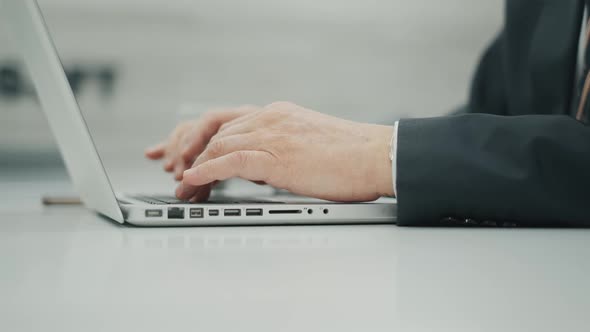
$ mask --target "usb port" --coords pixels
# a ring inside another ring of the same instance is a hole
[[[203,218],[203,208],[190,208],[190,210],[189,214],[190,218]]]
[[[263,215],[262,209],[246,209],[246,216],[262,216],[262,213]]]
[[[209,209],[208,212],[209,216],[218,216],[219,214],[219,210],[217,209]]]
[[[168,210],[168,219],[184,219],[184,208],[174,207],[169,207]]]
[[[240,216],[241,214],[241,210],[239,209],[224,209],[224,216]]]
[[[161,210],[152,209],[148,209],[146,210],[145,211],[145,216],[148,217],[162,217],[163,215],[163,211]]]

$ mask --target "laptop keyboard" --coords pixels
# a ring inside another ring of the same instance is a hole
[[[166,204],[186,204],[189,203],[181,200],[180,200],[173,196],[166,196],[162,195],[154,196],[139,195],[135,195],[130,197],[149,204],[159,205]]]
[[[180,200],[174,196],[164,195],[135,195],[130,197],[149,204],[158,205],[183,204],[192,204],[192,203],[185,201]],[[211,204],[284,204],[284,202],[269,200],[256,199],[254,200],[233,198],[229,197],[214,197],[209,199],[206,203]]]

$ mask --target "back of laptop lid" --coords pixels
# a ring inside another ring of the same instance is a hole
[[[35,0],[0,0],[3,15],[3,21],[7,22],[14,41],[19,47],[36,88],[41,105],[48,119],[50,126],[58,144],[70,176],[77,190],[86,206],[119,222],[123,222],[123,216],[113,191],[111,185],[69,84],[62,65],[45,23],[39,7]]]

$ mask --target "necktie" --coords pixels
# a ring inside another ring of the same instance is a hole
[[[590,52],[589,48],[590,44],[590,18],[586,23],[585,49],[583,59],[583,73],[582,77],[584,79],[579,102],[576,114],[576,119],[580,121],[584,121],[588,113],[587,109],[589,106],[588,100],[588,96],[590,93]]]

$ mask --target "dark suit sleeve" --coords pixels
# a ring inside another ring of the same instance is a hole
[[[463,115],[424,119],[401,120],[398,127],[397,166],[398,224],[403,225],[443,225],[465,219],[525,225],[563,225],[590,226],[590,128],[568,116],[572,110],[578,40],[583,10],[582,1],[572,0],[531,1],[506,1],[504,27],[483,54],[475,74],[468,103],[462,110]]]
[[[446,117],[400,120],[398,129],[397,170],[398,218],[399,225],[438,225],[445,217],[470,218],[477,220],[510,221],[522,225],[590,225],[590,128],[570,117],[557,115],[502,116],[483,114],[468,114]]]

